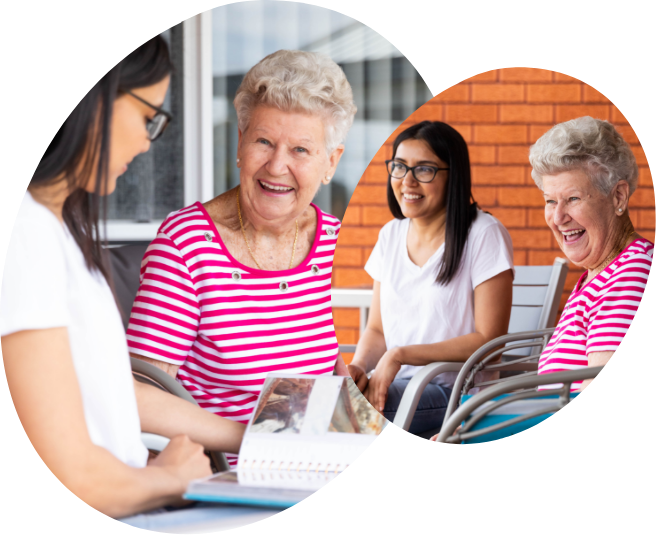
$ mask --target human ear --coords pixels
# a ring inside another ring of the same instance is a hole
[[[333,177],[336,170],[338,164],[343,154],[344,150],[344,145],[340,144],[332,152],[329,157],[329,168],[326,173],[326,174],[322,179],[322,184],[327,185]]]
[[[617,215],[622,215],[627,211],[629,199],[630,189],[628,182],[624,180],[620,180],[616,185],[612,193],[613,200],[614,210]]]

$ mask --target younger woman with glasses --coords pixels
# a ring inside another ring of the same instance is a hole
[[[497,219],[479,209],[472,198],[470,164],[466,142],[458,132],[445,123],[424,121],[403,131],[394,142],[392,159],[386,162],[389,177],[387,190],[388,204],[395,219],[384,226],[365,268],[374,280],[374,294],[367,326],[358,344],[349,372],[364,395],[388,420],[393,420],[405,388],[420,366],[439,361],[464,361],[483,344],[507,332],[512,302],[513,256],[510,235]],[[440,427],[456,374],[443,374],[430,383],[423,393],[410,429],[413,434],[422,434]],[[366,373],[375,368],[369,380]]]
[[[190,480],[212,473],[202,449],[237,452],[243,432],[243,425],[220,418],[151,386],[133,382],[124,330],[109,283],[108,270],[99,234],[103,202],[134,157],[150,148],[150,143],[162,133],[170,117],[161,107],[168,89],[171,66],[166,43],[158,36],[131,53],[90,90],[60,128],[38,165],[19,210],[7,255],[0,304],[0,332],[5,370],[16,411],[35,450],[58,479],[86,503],[111,516],[120,517],[178,501]],[[148,453],[140,438],[141,429],[173,439],[158,457],[148,463]]]

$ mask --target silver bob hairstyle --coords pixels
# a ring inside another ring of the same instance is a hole
[[[274,107],[284,111],[297,112],[320,115],[324,122],[326,149],[329,155],[338,145],[344,141],[353,121],[357,109],[353,101],[352,89],[342,69],[331,58],[315,53],[296,50],[279,50],[263,59],[248,71],[236,93],[234,103],[241,132],[246,132],[254,109],[259,105]]]
[[[539,188],[543,189],[542,177],[578,169],[583,170],[597,189],[605,195],[609,195],[614,187],[619,181],[624,180],[629,184],[629,195],[633,194],[637,186],[638,168],[635,158],[629,145],[609,122],[586,116],[558,124],[542,135],[530,149],[529,160],[532,167],[532,177]]]

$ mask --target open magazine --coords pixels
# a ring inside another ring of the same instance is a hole
[[[237,469],[191,482],[185,495],[186,499],[280,507],[289,507],[308,496],[338,475],[368,447],[388,422],[366,400],[349,377],[268,374],[242,442]]]

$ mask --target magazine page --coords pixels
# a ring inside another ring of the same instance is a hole
[[[318,488],[344,469],[360,455],[383,429],[387,422],[365,399],[350,378],[335,376],[306,377],[301,375],[289,376],[270,374],[267,378],[242,444],[238,468],[240,483],[255,486],[314,489]]]

